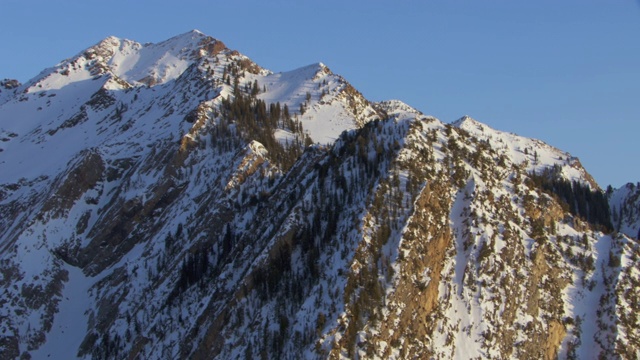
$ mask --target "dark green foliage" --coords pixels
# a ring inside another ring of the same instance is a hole
[[[288,107],[281,108],[279,103],[275,104],[269,104],[269,110],[267,110],[267,104],[262,100],[256,98],[258,86],[255,82],[253,87],[248,89],[251,93],[247,97],[239,88],[234,89],[234,97],[230,99],[223,99],[220,110],[222,115],[216,136],[219,138],[229,131],[230,124],[234,124],[237,128],[239,136],[249,141],[254,140],[259,142],[267,149],[270,159],[284,171],[288,170],[303,152],[304,147],[312,142],[304,131],[300,122],[290,118]],[[291,131],[294,135],[294,142],[283,145],[275,138],[274,133],[279,127]]]
[[[621,260],[620,255],[612,251],[610,251],[609,254],[609,258],[608,265],[611,267],[620,267],[621,265]]]
[[[231,251],[233,246],[237,241],[237,237],[231,227],[227,224],[226,228],[225,233],[222,239],[222,245],[221,250],[219,256],[219,262],[228,255]]]
[[[183,261],[180,272],[180,278],[178,282],[178,286],[182,291],[194,284],[205,276],[209,267],[208,252],[203,250],[199,250],[192,253],[190,253]]]
[[[485,242],[484,241],[481,246],[478,257],[478,262],[481,262],[489,257],[493,251],[492,246],[492,244]]]
[[[212,268],[210,259],[212,252],[210,247],[203,247],[191,252],[190,251],[181,263],[179,278],[174,289],[169,295],[167,299],[167,303],[171,303],[193,285],[206,278],[210,275],[213,269]]]
[[[572,214],[583,218],[597,228],[607,233],[612,231],[613,227],[611,221],[609,204],[605,193],[598,190],[592,190],[587,186],[576,181],[571,182],[559,176],[559,168],[548,169],[540,175],[532,174],[531,179],[534,185],[555,196],[566,206],[568,211]]]
[[[264,262],[252,270],[250,282],[258,300],[262,304],[284,296],[291,301],[268,320],[278,324],[278,330],[271,329],[268,333],[266,342],[269,356],[276,356],[283,351],[284,339],[299,336],[300,344],[310,344],[315,332],[321,331],[327,320],[324,316],[319,316],[309,329],[298,336],[286,319],[292,319],[292,312],[311,296],[317,295],[318,303],[322,297],[322,293],[331,289],[321,288],[322,266],[327,259],[322,257],[331,248],[336,249],[343,258],[352,256],[352,250],[343,238],[336,236],[355,225],[352,209],[367,204],[373,205],[373,192],[380,179],[380,175],[387,173],[395,151],[394,144],[401,140],[388,139],[389,126],[381,121],[367,123],[363,128],[343,133],[332,149],[308,151],[303,157],[313,158],[314,151],[324,153],[314,164],[306,164],[314,173],[305,184],[289,190],[280,207],[300,206],[300,215],[290,232],[275,235],[280,238]],[[379,280],[378,258],[373,257],[371,268],[362,271],[368,275],[360,282],[352,284],[356,289],[349,301],[354,301],[356,311],[348,333],[353,337],[365,322],[380,315],[374,310],[382,301],[385,292]],[[382,244],[386,242],[393,231],[391,223],[382,223],[376,242]],[[293,176],[304,161],[299,161],[286,176]],[[286,114],[285,108],[280,108],[281,114]],[[401,128],[397,135],[402,136]]]
[[[259,88],[257,80],[254,80],[254,82],[251,91],[251,95],[255,97],[259,92],[260,91]]]
[[[532,231],[531,236],[538,244],[542,245],[546,240],[544,221],[542,218],[540,218],[536,220],[530,219]]]

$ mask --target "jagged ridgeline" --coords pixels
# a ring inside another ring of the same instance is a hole
[[[636,358],[640,356],[638,215],[640,192],[634,184],[604,193],[575,157],[536,140],[498,131],[467,117],[448,125],[397,101],[371,103],[341,77],[319,63],[281,74],[268,71],[215,39],[195,31],[152,45],[110,37],[24,84],[3,80],[0,99],[0,338],[0,358],[171,359],[236,359],[577,358]]]

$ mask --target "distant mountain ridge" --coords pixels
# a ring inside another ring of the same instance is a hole
[[[111,37],[44,71],[24,84],[4,79],[0,85],[0,358],[267,358],[280,359],[353,358],[537,358],[640,357],[639,270],[640,189],[634,184],[604,192],[574,156],[537,140],[495,130],[467,116],[448,125],[397,100],[370,102],[343,77],[319,63],[276,74],[214,38],[195,30],[152,45]]]

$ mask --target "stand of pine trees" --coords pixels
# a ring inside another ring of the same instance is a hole
[[[310,137],[306,134],[300,121],[292,117],[286,104],[283,106],[279,103],[267,105],[263,100],[257,98],[259,91],[259,86],[255,82],[252,87],[247,87],[243,93],[236,84],[233,97],[222,99],[221,110],[223,126],[228,128],[230,124],[234,124],[242,137],[249,141],[254,140],[259,142],[267,149],[270,159],[284,171],[288,170],[303,152],[305,147],[312,144]],[[276,139],[275,132],[278,128],[292,132],[294,140],[290,143],[283,144]]]
[[[594,226],[595,228],[607,233],[613,231],[613,226],[611,222],[611,214],[608,201],[605,193],[598,190],[593,190],[588,186],[575,181],[571,182],[558,176],[559,169],[557,167],[545,170],[541,175],[532,174],[530,178],[534,186],[542,189],[548,193],[554,195],[565,204],[568,211],[575,216],[579,216]]]

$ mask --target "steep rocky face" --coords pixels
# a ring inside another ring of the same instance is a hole
[[[468,117],[447,125],[396,100],[372,104],[342,78],[320,63],[276,75],[208,36],[194,31],[157,44],[145,45],[110,37],[22,86],[0,108],[0,228],[1,350],[3,358],[293,358],[583,358],[595,356],[638,357],[639,330],[638,318],[639,245],[628,233],[638,229],[633,188],[604,195],[576,158],[539,141],[497,131]]]

